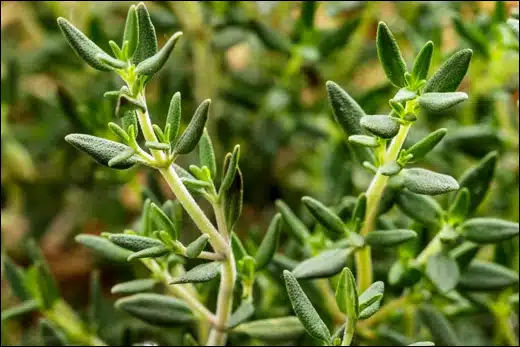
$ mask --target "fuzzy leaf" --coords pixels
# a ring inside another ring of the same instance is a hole
[[[146,141],[145,143],[145,147],[150,149],[159,150],[166,150],[166,151],[170,149],[170,145],[168,144],[163,143],[155,141]]]
[[[332,108],[334,117],[336,121],[342,128],[347,137],[353,135],[360,135],[364,133],[360,123],[361,118],[365,116],[365,112],[353,98],[336,83],[331,81],[327,81],[326,85],[330,104]],[[356,155],[360,161],[373,161],[373,155],[368,149],[364,148],[355,148]]]
[[[240,155],[240,146],[236,145],[233,150],[232,156],[227,155],[224,164],[223,171],[224,175],[220,185],[219,191],[219,195],[224,193],[230,188],[234,181],[238,166]]]
[[[52,323],[48,320],[44,318],[40,318],[39,324],[40,332],[43,342],[43,346],[65,346],[69,345],[65,334]]]
[[[417,93],[408,89],[409,88],[404,87],[399,90],[392,99],[393,104],[394,103],[400,103],[414,99],[417,95]]]
[[[201,253],[203,251],[207,244],[209,239],[209,235],[205,234],[203,234],[198,238],[187,246],[186,251],[185,253],[188,258],[197,258]]]
[[[139,31],[138,38],[138,44],[134,54],[131,60],[133,64],[137,65],[146,59],[155,55],[158,51],[158,47],[155,29],[151,20],[147,8],[142,2],[137,5],[136,10],[138,21],[138,27]]]
[[[294,277],[299,279],[320,278],[333,276],[341,271],[346,265],[347,259],[350,253],[350,249],[331,249],[323,252],[311,258],[305,260],[296,266],[297,267],[291,271]]]
[[[171,36],[171,37],[163,47],[157,53],[142,61],[138,64],[135,70],[136,74],[143,75],[152,76],[158,72],[164,65],[168,59],[175,45],[182,34],[182,32],[178,32]]]
[[[160,326],[176,326],[179,324],[188,323],[194,320],[194,316],[192,315],[190,310],[185,303],[175,298],[169,296],[149,293],[140,293],[117,300],[115,304],[116,307],[150,324]]]
[[[412,71],[412,75],[416,82],[427,78],[430,65],[433,53],[434,45],[432,41],[428,41],[421,49],[416,58],[413,65]]]
[[[215,262],[206,263],[196,266],[188,271],[182,275],[173,279],[170,283],[171,284],[196,283],[200,283],[209,281],[215,278],[220,274],[221,264],[215,261]]]
[[[284,222],[287,224],[292,235],[302,246],[308,243],[310,235],[310,233],[306,226],[303,223],[285,203],[280,200],[276,200],[276,205],[283,218]]]
[[[395,229],[393,230],[378,230],[370,232],[365,238],[366,243],[372,246],[392,247],[401,244],[410,240],[417,237],[416,231],[405,229]]]
[[[394,86],[399,87],[404,87],[406,83],[403,75],[407,72],[407,68],[396,40],[391,32],[385,23],[381,22],[378,25],[376,42],[377,46],[377,52],[379,59],[387,77]]]
[[[466,241],[461,244],[450,251],[450,256],[455,259],[458,265],[460,272],[463,273],[478,253],[479,249],[478,245],[471,242]]]
[[[404,186],[410,191],[418,194],[431,195],[436,195],[445,193],[459,189],[459,184],[453,177],[420,168],[415,168],[411,169],[404,169],[401,174],[404,178]]]
[[[186,154],[191,152],[197,145],[202,135],[208,117],[210,106],[211,101],[208,99],[201,103],[201,104],[196,110],[193,117],[182,135],[181,135],[174,148],[174,153],[179,154]]]
[[[519,234],[519,224],[495,218],[474,218],[466,221],[460,226],[461,234],[468,240],[478,244],[483,244],[496,243],[513,238]]]
[[[280,213],[277,213],[273,218],[263,239],[255,255],[256,271],[259,271],[265,267],[270,261],[277,250],[281,231],[281,227],[282,217]]]
[[[228,329],[232,329],[238,325],[244,322],[248,319],[253,315],[255,310],[254,306],[251,302],[247,301],[242,301],[240,305],[232,315],[230,316],[228,324]]]
[[[231,232],[231,243],[232,249],[235,259],[236,262],[240,261],[243,257],[247,256],[248,254],[240,240],[237,235],[233,232]]]
[[[459,281],[458,288],[469,291],[498,291],[517,284],[519,280],[518,273],[508,268],[498,264],[478,260],[474,260],[463,273]]]
[[[446,293],[455,288],[460,276],[460,272],[456,260],[447,253],[445,252],[440,252],[429,257],[426,266],[426,274],[431,281],[441,293]]]
[[[468,188],[470,195],[470,201],[469,211],[470,215],[480,204],[486,195],[493,178],[497,160],[498,160],[498,153],[494,151],[487,155],[474,166],[465,171],[459,180],[460,182],[460,186]]]
[[[358,294],[357,291],[356,282],[352,273],[348,267],[345,267],[341,273],[339,278],[337,287],[335,292],[336,302],[340,311],[344,313],[350,318],[357,319],[359,312]]]
[[[69,134],[64,139],[78,149],[88,154],[99,164],[109,167],[109,161],[121,153],[130,149],[131,148],[123,144],[90,135],[80,134]],[[128,169],[137,163],[137,156],[132,156],[127,160],[111,167],[117,169]]]
[[[105,238],[93,235],[85,234],[80,234],[75,237],[76,242],[83,244],[85,246],[90,248],[100,255],[112,261],[119,262],[126,262],[128,257],[133,253],[114,244]]]
[[[127,53],[127,57],[130,58],[133,56],[139,43],[139,35],[138,18],[135,5],[131,5],[128,12],[126,20],[125,25],[122,44],[126,41],[128,41]]]
[[[352,135],[348,137],[348,141],[355,144],[360,146],[374,148],[379,147],[379,143],[375,137],[364,135]]]
[[[471,47],[475,49],[477,53],[484,55],[489,60],[489,51],[490,47],[489,40],[484,33],[478,26],[473,23],[465,23],[462,19],[458,17],[453,17],[453,25],[455,29],[459,36],[469,43]]]
[[[156,227],[169,233],[171,237],[175,240],[178,238],[178,233],[173,222],[166,214],[161,208],[154,203],[151,203],[150,208],[151,216],[152,220],[156,226]]]
[[[443,139],[447,132],[447,129],[441,128],[431,133],[416,143],[406,150],[404,151],[404,155],[411,154],[414,156],[407,162],[413,163],[426,156],[430,151],[434,149],[437,144]]]
[[[303,203],[320,224],[322,224],[329,233],[335,238],[344,236],[346,231],[343,223],[341,219],[333,212],[323,204],[317,200],[310,197],[303,197],[302,200]]]
[[[121,119],[121,124],[123,129],[129,132],[129,127],[132,125],[134,129],[134,138],[138,137],[137,136],[137,132],[138,126],[137,116],[135,110],[131,110],[126,112],[125,113]]]
[[[470,202],[470,194],[468,189],[465,187],[458,191],[457,195],[454,200],[449,209],[448,214],[452,222],[459,223],[465,220],[468,214]]]
[[[213,146],[208,132],[206,128],[205,128],[202,136],[199,143],[199,151],[200,165],[208,167],[210,171],[212,179],[215,178],[217,173],[217,166]]]
[[[122,69],[126,67],[127,63],[118,59],[114,58],[103,52],[96,55],[96,58],[102,63],[106,66],[107,66],[113,69]]]
[[[133,235],[121,233],[119,234],[113,234],[109,235],[108,239],[116,245],[133,251],[140,251],[149,248],[158,246],[162,246],[163,244],[162,242],[156,239],[148,237],[137,235]]]
[[[154,279],[137,279],[139,280],[134,280],[122,283],[116,285],[111,288],[111,294],[133,294],[146,291],[150,291],[154,289],[154,288],[158,282]]]
[[[233,181],[230,187],[225,192],[223,201],[224,207],[224,211],[226,220],[226,224],[229,230],[233,230],[234,227],[242,212],[243,198],[243,179],[242,174],[238,166]]]
[[[181,119],[181,96],[180,92],[176,92],[173,96],[170,103],[167,116],[165,127],[166,136],[168,142],[172,143],[177,137]]]
[[[384,293],[384,283],[381,281],[377,281],[368,287],[359,297],[359,319],[367,319],[379,310],[381,301],[383,297]]]
[[[469,67],[471,59],[473,53],[471,49],[464,49],[454,54],[447,60],[444,63],[434,74],[428,81],[424,87],[423,93],[441,92],[439,93],[448,92],[454,92],[462,81]]]
[[[274,318],[254,321],[246,323],[242,323],[232,330],[233,333],[245,334],[251,338],[269,341],[288,341],[293,340],[301,336],[305,332],[305,328],[297,317],[291,316],[286,317]]]
[[[130,255],[126,260],[131,261],[135,259],[150,258],[155,258],[163,256],[169,253],[170,253],[170,249],[163,245],[159,245],[161,246],[156,246],[144,249],[134,253]]]
[[[432,92],[421,95],[418,100],[420,107],[428,111],[433,112],[441,112],[446,110],[468,99],[468,94],[461,92],[449,92],[451,93],[444,92],[442,93]]]
[[[329,343],[331,336],[329,330],[318,314],[295,278],[287,269],[283,273],[288,295],[292,305],[293,309],[303,325],[308,334],[312,337],[325,343]]]
[[[399,174],[403,168],[397,161],[393,160],[384,164],[384,165],[379,168],[379,172],[383,175],[388,176],[393,176]]]
[[[423,195],[415,194],[405,190],[398,193],[397,203],[400,208],[405,214],[414,219],[425,224],[439,224],[442,217],[443,211],[441,206],[432,197]]]
[[[398,133],[400,126],[396,120],[385,115],[368,115],[362,117],[360,121],[360,125],[364,128],[369,131],[373,134],[382,138],[388,139],[394,137]]]
[[[93,68],[103,71],[109,71],[112,69],[99,61],[98,55],[111,57],[106,53],[66,19],[59,17],[57,20],[58,25],[62,33],[65,37],[67,41],[77,55]]]

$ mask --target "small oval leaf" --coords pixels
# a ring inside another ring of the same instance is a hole
[[[277,250],[281,231],[281,227],[282,217],[280,213],[277,213],[273,218],[263,239],[255,255],[255,259],[256,271],[259,271],[265,267],[270,261]]]
[[[395,229],[393,230],[378,230],[370,232],[365,238],[365,242],[371,246],[375,246],[390,247],[398,245],[417,237],[417,233],[415,231],[406,229]]]
[[[418,194],[431,195],[436,195],[445,193],[459,189],[459,184],[453,177],[420,168],[415,168],[411,169],[404,169],[401,173],[404,179],[404,186],[410,191]]]
[[[404,75],[407,71],[406,64],[401,54],[398,44],[390,30],[385,23],[381,22],[378,25],[376,42],[377,48],[377,53],[382,66],[387,77],[394,86],[399,87],[404,87],[406,83],[405,80]]]
[[[84,234],[80,234],[75,237],[76,242],[83,244],[85,246],[90,248],[100,255],[112,261],[119,262],[126,262],[128,257],[133,253],[121,247],[117,246],[105,238],[93,235]]]
[[[211,280],[215,278],[220,274],[221,264],[218,262],[211,262],[199,265],[198,265],[188,271],[182,275],[173,279],[170,284],[198,283],[206,282]]]
[[[150,291],[154,289],[154,288],[158,282],[154,279],[137,279],[139,280],[134,280],[122,283],[116,285],[111,288],[111,294],[133,294],[146,291]]]
[[[368,115],[362,117],[360,121],[361,126],[375,135],[385,139],[389,139],[395,136],[399,132],[400,124],[396,120],[385,115]]]
[[[201,104],[196,110],[192,119],[188,125],[184,132],[180,137],[176,144],[174,149],[174,153],[179,154],[186,154],[191,152],[197,145],[202,135],[208,117],[210,106],[211,101],[209,99],[202,102]]]
[[[471,49],[464,49],[453,54],[448,60],[447,59],[428,81],[424,87],[423,93],[441,92],[454,92],[462,81],[468,69],[473,53]]]
[[[332,276],[338,273],[345,267],[350,251],[349,249],[331,249],[323,252],[298,264],[292,271],[293,276],[299,279],[320,278]]]
[[[418,100],[420,107],[428,111],[433,112],[441,112],[446,110],[468,99],[468,95],[462,92],[440,93],[433,92],[421,95]]]
[[[108,239],[116,245],[133,251],[140,251],[149,248],[159,246],[163,246],[163,243],[159,240],[148,237],[143,236],[120,233],[121,234],[113,234],[109,235]]]

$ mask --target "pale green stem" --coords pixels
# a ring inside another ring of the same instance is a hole
[[[389,177],[383,175],[378,171],[374,177],[366,193],[367,201],[367,207],[365,220],[362,228],[360,232],[361,236],[365,236],[370,232],[374,230],[380,200],[387,185]],[[356,272],[360,293],[368,288],[372,283],[373,274],[372,273],[371,249],[367,246],[355,253],[356,267]],[[384,162],[379,164],[380,166],[397,159],[400,151],[409,132],[411,124],[401,125],[399,132],[393,139],[386,153]]]
[[[226,331],[229,319],[231,315],[233,300],[233,292],[237,274],[236,273],[235,262],[233,253],[230,246],[227,251],[226,258],[222,263],[220,284],[217,302],[216,316],[216,323],[211,331],[207,342],[207,346],[222,346],[226,344],[227,335]],[[218,205],[214,205],[215,213],[219,230],[227,235],[227,229],[222,206]]]
[[[215,323],[215,316],[193,295],[186,289],[181,286],[183,285],[172,285],[170,284],[174,279],[172,275],[167,271],[161,268],[161,266],[155,260],[151,259],[140,259],[155,276],[157,278],[162,280],[171,294],[184,300],[193,312],[211,323]]]
[[[226,240],[229,240],[229,233],[226,224],[224,210],[221,204],[213,204],[213,207],[217,223],[217,226],[220,233]]]
[[[90,346],[107,346],[107,344],[95,335],[91,334],[78,316],[66,302],[59,298],[55,303],[51,310],[45,311],[43,313],[48,319],[63,329],[68,337],[75,342]]]

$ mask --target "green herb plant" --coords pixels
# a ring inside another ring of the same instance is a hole
[[[118,73],[124,83],[120,90],[106,92],[105,96],[117,100],[115,114],[117,121],[107,125],[119,142],[84,134],[68,134],[65,141],[89,155],[99,164],[121,170],[141,164],[159,171],[176,198],[159,204],[146,200],[138,223],[121,233],[79,234],[75,240],[113,261],[141,262],[149,271],[150,276],[114,285],[112,293],[124,296],[115,302],[116,308],[154,326],[194,328],[184,330],[184,345],[219,345],[234,344],[233,336],[244,336],[252,341],[289,343],[310,336],[313,343],[329,346],[376,343],[382,339],[393,340],[402,345],[435,345],[455,345],[462,344],[446,316],[489,311],[500,325],[498,340],[518,344],[509,317],[518,298],[510,289],[518,283],[518,273],[494,262],[476,259],[478,252],[486,247],[518,236],[519,224],[495,218],[474,216],[492,181],[498,152],[491,152],[457,179],[441,173],[414,166],[440,143],[448,130],[442,127],[405,149],[405,141],[414,124],[421,120],[421,111],[442,112],[468,99],[468,95],[457,90],[466,75],[472,56],[472,50],[464,49],[451,55],[433,74],[429,73],[434,47],[431,40],[424,45],[409,68],[390,29],[381,21],[377,31],[377,53],[386,77],[398,90],[389,102],[389,114],[367,115],[351,96],[336,83],[328,81],[326,87],[334,118],[347,137],[349,149],[366,169],[374,174],[366,192],[354,197],[346,197],[340,206],[328,206],[307,195],[300,200],[316,222],[313,226],[305,222],[282,200],[275,201],[279,212],[275,214],[260,245],[245,246],[234,231],[242,211],[243,183],[240,167],[240,145],[227,153],[220,167],[217,162],[206,124],[210,115],[211,100],[202,101],[185,129],[181,129],[181,94],[176,93],[172,96],[164,127],[154,123],[146,105],[146,86],[166,63],[182,33],[177,32],[159,49],[154,27],[144,3],[129,8],[121,46],[110,40],[113,56],[104,51],[64,18],[57,19],[60,29],[75,53],[94,69]],[[44,342],[54,345],[78,344],[107,345],[96,334],[96,329],[85,324],[60,296],[46,264],[35,245],[30,245],[34,265],[24,272],[4,256],[5,275],[22,304],[2,313],[2,321],[37,309],[42,313],[41,330]],[[255,319],[255,291],[267,277],[274,277],[267,283],[283,283],[294,314]],[[374,280],[373,259],[382,248],[394,248],[399,256],[390,267],[386,281]],[[201,237],[186,245],[181,242],[181,216],[184,210],[201,232]],[[190,165],[187,170],[175,163],[178,157],[192,152],[198,147],[200,165]],[[394,205],[410,219],[408,225],[398,225],[384,216]],[[413,326],[405,331],[384,330],[395,316],[404,316]],[[217,278],[219,289],[211,288],[215,302],[214,312],[200,293]],[[211,206],[216,224],[208,217],[195,197],[206,200]],[[198,260],[198,265],[186,270],[183,259]],[[417,329],[412,323],[416,314],[427,330]],[[155,293],[158,282],[167,288],[163,294]],[[447,194],[442,204],[431,196]],[[288,256],[277,252],[283,246]],[[389,284],[393,294],[384,294]],[[287,232],[281,245],[281,231]],[[433,238],[423,230],[433,230]]]

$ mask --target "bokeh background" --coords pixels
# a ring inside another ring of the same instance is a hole
[[[213,99],[209,129],[219,160],[238,143],[242,146],[241,167],[245,180],[244,211],[236,231],[243,240],[259,241],[275,211],[274,199],[283,199],[304,218],[309,218],[301,208],[300,197],[310,195],[329,205],[338,205],[346,195],[356,195],[366,189],[371,175],[351,158],[342,133],[332,119],[324,82],[332,79],[348,91],[369,114],[388,113],[388,101],[397,90],[388,83],[376,56],[375,37],[378,20],[385,21],[393,32],[409,65],[427,39],[435,42],[432,72],[454,51],[468,46],[475,51],[469,72],[459,89],[470,94],[469,102],[441,114],[422,114],[407,144],[442,126],[449,129],[446,139],[421,165],[456,177],[491,150],[499,150],[500,156],[493,188],[477,214],[518,221],[518,40],[506,26],[504,18],[518,15],[518,1],[505,1],[506,13],[497,12],[497,2],[422,1],[400,2],[325,1],[309,2],[260,1],[240,2],[146,2],[161,46],[175,30],[185,32],[168,63],[147,87],[149,106],[154,123],[163,124],[171,96],[179,90],[182,94],[184,125],[202,99]],[[87,306],[91,271],[99,270],[107,301],[112,299],[108,291],[113,284],[139,275],[139,270],[104,262],[73,241],[76,234],[122,231],[134,222],[146,197],[161,201],[173,197],[160,177],[144,166],[122,172],[102,167],[64,141],[65,134],[77,132],[112,138],[106,123],[114,118],[115,104],[102,96],[105,91],[119,89],[121,82],[115,74],[98,72],[85,64],[73,53],[56,25],[56,18],[63,15],[107,52],[109,39],[119,42],[128,8],[134,2],[52,1],[1,1],[1,215],[2,251],[23,266],[29,262],[24,246],[29,238],[37,240],[66,300],[81,312]],[[3,324],[1,344],[38,344],[37,315]],[[518,271],[518,239],[502,245],[494,255]],[[475,345],[487,345],[492,340],[481,331],[474,333],[462,324],[456,328]],[[2,278],[1,306],[3,310],[17,303],[8,286]],[[186,218],[182,237],[189,242],[197,236],[193,226]],[[196,161],[196,155],[182,157],[180,165],[187,165]],[[114,334],[118,333],[118,320],[112,321]]]

